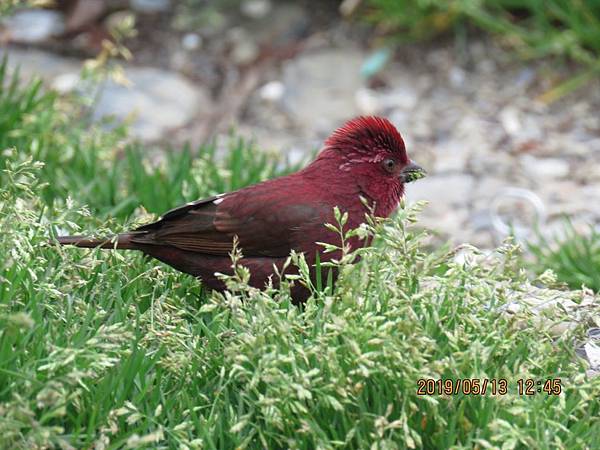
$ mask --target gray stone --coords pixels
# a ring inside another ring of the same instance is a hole
[[[130,6],[133,10],[144,13],[153,13],[164,12],[168,10],[171,5],[171,0],[130,0]]]
[[[285,108],[292,119],[304,127],[324,133],[328,133],[343,122],[359,113],[358,107],[355,100],[355,95],[362,85],[360,70],[363,59],[363,55],[359,51],[351,49],[335,49],[331,48],[323,50],[304,54],[285,64],[283,71],[283,81],[285,85],[285,94],[282,100]]]
[[[435,156],[435,161],[433,170],[435,173],[452,172],[461,172],[466,170],[468,159],[470,154],[467,147],[463,141],[452,140],[450,141],[443,141],[435,144],[432,149]]]
[[[473,177],[468,174],[448,174],[450,175],[429,176],[423,179],[413,183],[407,184],[405,188],[407,197],[412,201],[425,200],[432,204],[432,208],[447,209],[463,206],[468,203],[472,195],[475,183]]]
[[[31,43],[36,43],[44,41],[53,36],[63,32],[65,27],[63,15],[56,11],[43,9],[20,10],[2,22],[9,39],[14,42]]]
[[[249,30],[252,37],[259,45],[263,45],[272,48],[285,48],[291,45],[293,46],[297,44],[299,40],[306,36],[310,28],[311,18],[304,7],[296,3],[279,1],[273,3],[266,14],[259,19],[254,20],[244,24]]]
[[[196,50],[202,46],[202,38],[199,34],[195,33],[187,33],[182,37],[181,44],[185,50],[190,51]]]
[[[256,43],[249,40],[244,40],[238,42],[231,54],[231,58],[235,63],[239,65],[243,65],[248,64],[254,61],[257,57],[259,53],[259,49]]]
[[[136,137],[145,140],[154,140],[163,136],[167,131],[184,125],[192,119],[200,110],[210,110],[208,96],[204,90],[195,86],[185,78],[178,74],[153,68],[126,68],[125,75],[130,82],[132,86],[123,86],[110,81],[105,84],[94,110],[94,118],[98,119],[107,115],[113,115],[119,120],[124,120],[129,117],[133,117],[132,131]]]
[[[210,109],[210,101],[206,90],[193,84],[185,78],[176,73],[153,68],[132,68],[125,68],[125,76],[131,82],[131,86],[120,85],[108,80],[102,87],[98,101],[94,108],[94,118],[97,120],[106,115],[114,115],[119,121],[132,117],[132,130],[134,136],[144,140],[155,140],[161,138],[168,131],[182,126],[189,122],[197,112]],[[78,89],[84,95],[93,96],[95,91],[88,86],[82,86],[79,76],[81,63],[76,60],[59,57],[52,54],[35,50],[17,50],[11,49],[9,53],[9,63],[12,70],[19,66],[26,79],[42,75],[48,84],[63,94]]]
[[[270,12],[272,8],[272,3],[268,0],[246,0],[241,3],[240,8],[241,12],[248,17],[252,19],[260,19],[266,16]]]
[[[34,49],[20,49],[9,47],[4,54],[8,56],[8,64],[11,71],[19,69],[21,80],[29,80],[35,78],[41,78],[50,84],[57,77],[69,73],[78,72],[81,67],[81,62],[75,59],[62,57],[46,52]]]

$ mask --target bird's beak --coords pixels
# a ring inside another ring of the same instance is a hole
[[[404,167],[400,174],[400,180],[404,183],[409,183],[425,177],[427,172],[421,167],[415,163],[411,161],[408,165]]]

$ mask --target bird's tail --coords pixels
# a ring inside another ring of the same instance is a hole
[[[84,236],[63,236],[57,238],[57,242],[61,245],[70,245],[83,248],[123,249],[137,249],[137,246],[130,240],[135,233],[123,233],[116,236],[105,238],[92,238]]]

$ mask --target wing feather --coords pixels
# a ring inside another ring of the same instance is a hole
[[[140,227],[137,231],[143,232],[132,238],[136,243],[155,245],[168,245],[184,250],[205,254],[226,256],[232,251],[234,236],[238,235],[240,247],[246,257],[256,256],[286,257],[292,249],[297,247],[296,243],[309,228],[323,225],[331,215],[331,207],[308,199],[298,199],[299,203],[289,204],[290,196],[283,191],[275,189],[270,181],[222,196],[216,196],[187,204],[168,212],[159,221]]]

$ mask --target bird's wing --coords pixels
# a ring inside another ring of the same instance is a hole
[[[290,195],[277,188],[290,187],[285,184],[267,182],[222,196],[213,197],[184,205],[165,214],[159,221],[139,228],[133,239],[136,243],[173,246],[183,250],[213,255],[228,255],[231,251],[234,236],[238,235],[240,247],[245,257],[257,256],[286,257],[307,232],[323,226],[332,214],[332,208],[323,203],[316,202],[308,198]]]

